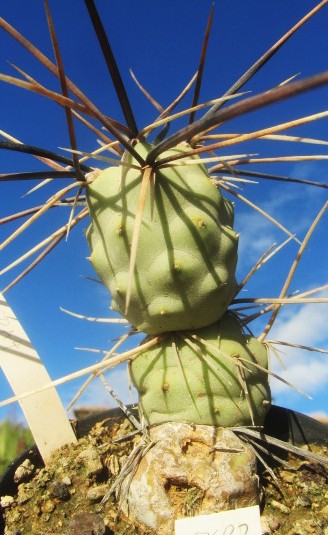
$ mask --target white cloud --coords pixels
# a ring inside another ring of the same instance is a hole
[[[289,305],[289,309],[281,312],[272,329],[270,337],[276,339],[309,346],[319,344],[327,341],[328,337],[327,324],[328,326],[328,307],[324,304],[310,304],[300,307],[296,313],[293,305]]]
[[[320,348],[326,348],[328,344],[328,334],[327,330],[328,318],[328,307],[321,304],[313,304],[300,307],[297,312],[293,311],[292,306],[281,314],[270,334],[271,339]],[[319,392],[328,386],[328,355],[304,350],[297,348],[289,348],[285,346],[277,346],[281,351],[281,355],[287,370],[283,369],[272,353],[271,366],[273,371],[294,385],[304,390],[312,396]],[[274,396],[290,390],[288,386],[279,381],[272,379],[271,383]]]
[[[288,371],[283,371],[279,370],[278,375],[288,381],[296,387],[304,391],[313,397],[314,395],[326,385],[328,386],[328,359],[324,360],[324,356],[320,361],[317,357],[310,357],[308,358],[300,358],[298,363],[292,364],[288,363]],[[290,390],[290,387],[282,382],[272,378],[271,385],[273,396]]]

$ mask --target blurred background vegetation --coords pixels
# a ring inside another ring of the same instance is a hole
[[[10,420],[4,420],[0,422],[0,474],[4,471],[7,466],[21,453],[34,442],[30,431],[20,423],[16,423]]]

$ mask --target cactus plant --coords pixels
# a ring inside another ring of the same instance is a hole
[[[111,167],[99,173],[95,172],[93,180],[86,190],[89,210],[92,223],[87,233],[88,240],[92,251],[91,261],[100,278],[110,289],[113,301],[112,308],[125,316],[131,324],[143,332],[154,334],[163,332],[197,328],[212,324],[220,318],[228,307],[237,290],[235,271],[237,260],[237,234],[232,230],[233,220],[233,208],[211,181],[200,157],[194,156],[195,165],[163,168],[155,172],[152,196],[148,195],[144,206],[128,307],[126,302],[128,293],[131,257],[131,246],[142,181],[142,172],[135,166],[139,163],[128,155],[123,155],[124,161],[134,167],[122,170]],[[163,152],[162,157],[166,158],[190,151],[191,147],[185,146]],[[145,160],[152,147],[143,142],[133,147]]]
[[[261,426],[270,405],[268,346],[265,340],[282,304],[303,302],[287,294],[298,261],[327,206],[322,209],[301,245],[296,259],[277,299],[235,298],[251,276],[270,256],[272,251],[267,251],[241,283],[236,282],[236,272],[238,237],[233,227],[234,209],[228,195],[264,212],[234,188],[235,184],[251,178],[303,183],[321,187],[325,184],[268,173],[263,175],[243,167],[265,159],[253,159],[251,154],[233,154],[226,156],[225,149],[247,141],[263,139],[322,144],[320,140],[300,138],[278,132],[327,116],[325,112],[260,129],[250,127],[245,134],[220,131],[227,121],[328,83],[328,73],[297,81],[288,80],[253,97],[237,92],[303,24],[327,4],[326,0],[317,5],[256,62],[221,98],[199,105],[199,93],[213,13],[212,8],[204,38],[191,106],[181,114],[189,116],[189,124],[167,136],[168,126],[181,115],[172,113],[193,84],[189,84],[166,110],[137,82],[142,91],[160,112],[160,117],[147,127],[138,128],[100,17],[92,0],[86,0],[86,5],[107,63],[127,124],[122,124],[100,111],[66,76],[48,4],[46,10],[55,56],[54,64],[6,22],[1,21],[2,28],[18,41],[60,80],[61,93],[48,89],[22,71],[23,79],[0,75],[1,80],[47,97],[65,108],[72,158],[22,143],[10,134],[2,132],[0,148],[31,154],[49,167],[52,171],[37,171],[32,175],[47,185],[49,179],[73,178],[73,182],[61,188],[42,205],[8,217],[3,223],[29,216],[0,246],[4,248],[48,211],[67,205],[71,210],[69,219],[54,232],[2,271],[8,271],[34,254],[39,254],[5,290],[10,288],[36,266],[81,220],[91,217],[86,235],[91,252],[90,260],[100,279],[111,292],[112,307],[131,328],[122,340],[137,332],[149,335],[141,345],[120,355],[113,355],[121,342],[117,343],[104,361],[74,375],[96,374],[121,362],[130,361],[131,376],[139,393],[141,413],[149,425],[187,422],[193,426],[208,427]],[[91,153],[78,151],[73,117],[90,128],[101,141],[101,147]],[[247,331],[248,323],[270,312],[270,317],[261,335],[257,338]],[[1,180],[30,179],[30,173],[2,174]],[[248,475],[253,495],[250,499],[258,500],[253,468]],[[283,224],[264,214],[293,240],[298,240]],[[263,307],[249,314],[241,306],[245,303]],[[251,447],[244,445],[250,460],[255,455]],[[209,109],[197,120],[194,113],[204,108]],[[98,159],[97,167],[85,164],[91,158]],[[321,155],[308,157],[313,160],[326,159]],[[229,101],[239,97],[237,104]]]

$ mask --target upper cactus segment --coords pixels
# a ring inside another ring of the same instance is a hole
[[[92,223],[87,232],[88,241],[92,251],[91,261],[96,271],[112,294],[112,308],[120,312],[139,330],[151,334],[169,331],[198,328],[214,323],[224,314],[236,292],[237,286],[235,278],[238,238],[233,229],[233,208],[211,181],[205,167],[198,156],[181,158],[180,165],[165,167],[158,166],[146,196],[138,238],[134,269],[130,279],[131,246],[139,200],[143,171],[137,161],[129,154],[125,154],[122,161],[135,167],[109,168],[96,174],[87,189],[88,204]],[[152,146],[144,143],[138,143],[134,148],[145,160]],[[162,153],[162,159],[188,150],[189,146],[185,145]],[[131,289],[129,304],[126,311],[126,303],[129,284]],[[195,164],[187,165],[192,160]]]

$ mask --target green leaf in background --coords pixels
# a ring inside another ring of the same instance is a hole
[[[29,446],[33,443],[33,440],[31,432],[21,424],[14,423],[9,420],[0,421],[0,473],[2,473],[7,466],[21,453]]]

